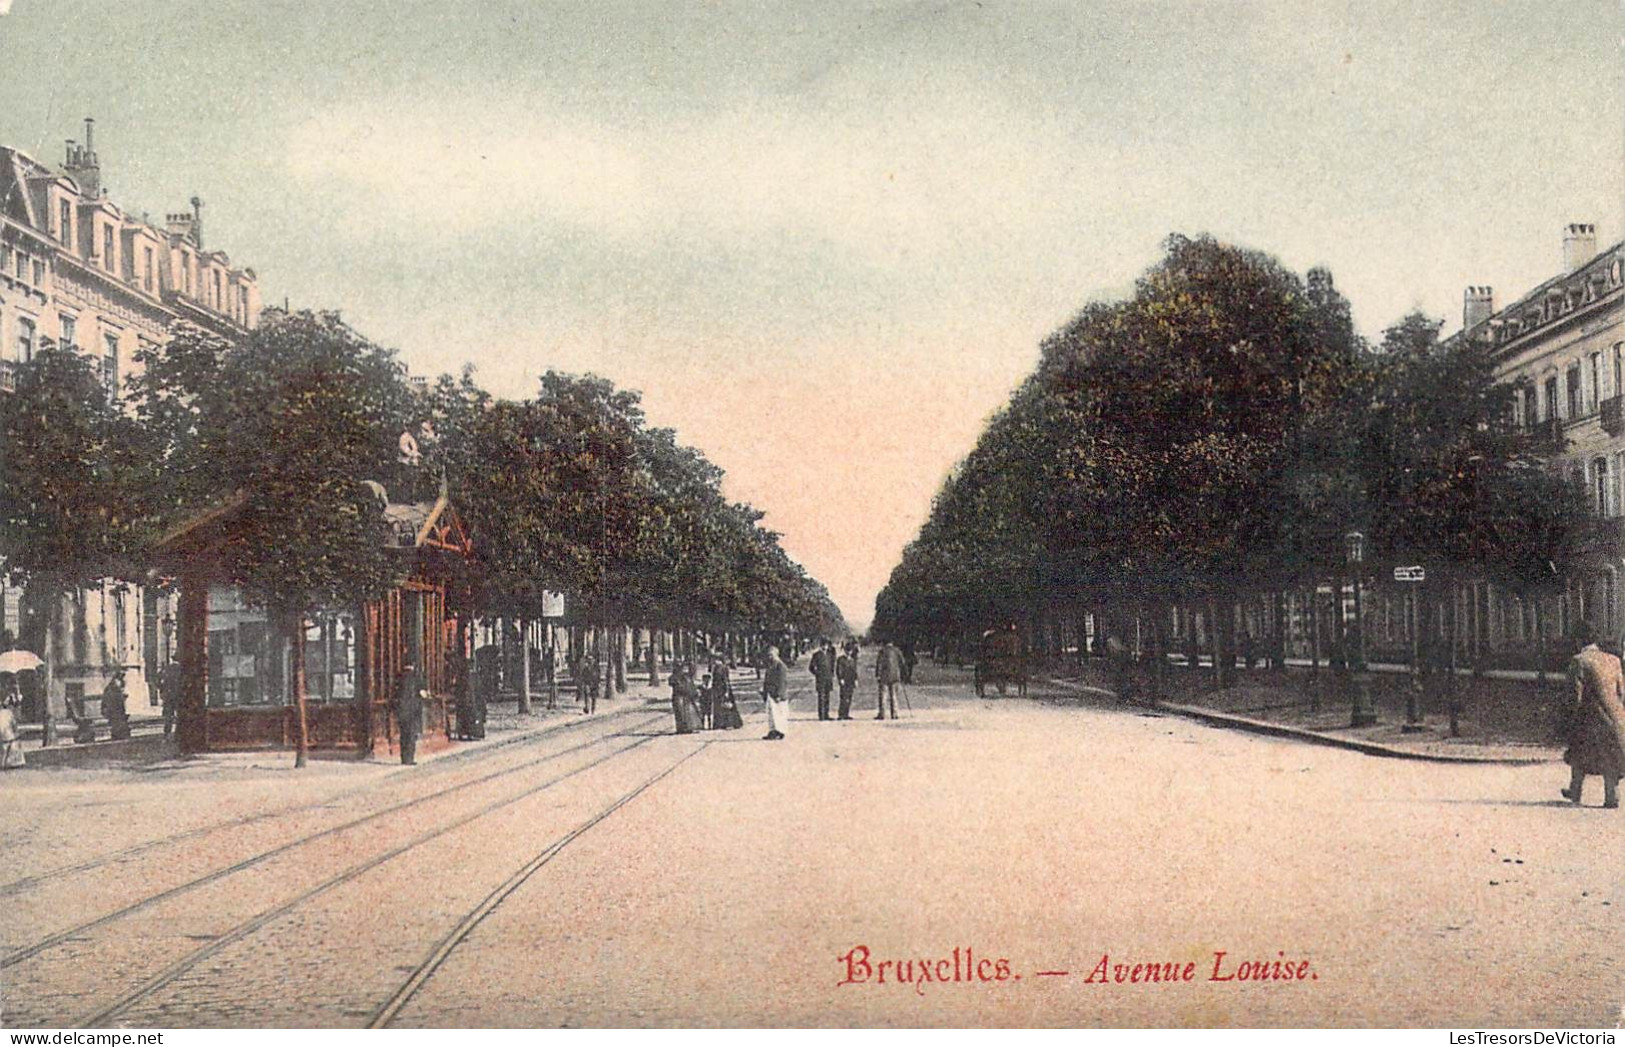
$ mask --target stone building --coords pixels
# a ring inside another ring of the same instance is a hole
[[[1562,242],[1561,267],[1557,274],[1500,309],[1490,286],[1468,286],[1464,292],[1462,337],[1482,343],[1491,353],[1499,380],[1513,385],[1515,421],[1530,428],[1547,427],[1564,440],[1564,450],[1550,465],[1583,486],[1601,526],[1575,575],[1559,581],[1557,594],[1524,600],[1483,580],[1461,587],[1456,596],[1460,657],[1471,664],[1513,668],[1560,665],[1568,649],[1562,641],[1582,619],[1589,619],[1607,636],[1618,640],[1625,632],[1621,584],[1625,561],[1625,303],[1625,244],[1599,251],[1593,224],[1567,225]],[[1403,587],[1383,583],[1366,603],[1365,637],[1380,656],[1402,660],[1410,639]]]
[[[72,345],[96,360],[109,389],[116,393],[136,365],[137,352],[165,342],[177,321],[191,323],[232,339],[255,327],[262,303],[254,270],[234,264],[226,252],[204,246],[201,200],[193,196],[189,210],[168,214],[161,224],[124,210],[108,195],[93,138],[94,124],[87,118],[83,143],[67,141],[64,162],[55,168],[11,147],[0,146],[0,395],[12,385],[16,369],[48,341]],[[64,598],[61,633],[53,639],[53,707],[99,694],[114,667],[124,668],[132,710],[157,699],[148,686],[173,644],[173,602],[159,593],[110,581]],[[43,617],[24,593],[0,575],[0,625],[31,649],[40,647]]]

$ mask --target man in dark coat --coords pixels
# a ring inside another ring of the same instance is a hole
[[[830,702],[835,683],[836,667],[836,653],[832,642],[825,641],[814,653],[809,663],[809,669],[814,678],[817,699],[818,717],[820,721],[830,720]]]
[[[1571,661],[1569,672],[1572,689],[1572,702],[1568,717],[1568,744],[1564,760],[1571,765],[1571,784],[1561,793],[1572,802],[1579,805],[1585,776],[1594,774],[1603,777],[1605,808],[1618,808],[1618,783],[1625,770],[1625,678],[1620,659],[1601,650],[1595,643],[1595,631],[1589,622],[1583,622],[1577,631],[1577,640],[1584,645]]]
[[[789,713],[789,699],[787,687],[787,667],[780,658],[778,648],[769,646],[766,653],[761,691],[765,703],[769,726],[769,731],[763,740],[780,740],[785,739]]]
[[[178,663],[172,659],[166,663],[159,675],[158,683],[162,710],[163,734],[167,739],[174,733],[181,696],[181,685],[182,677]]]
[[[399,732],[401,761],[403,765],[415,765],[416,746],[423,729],[422,679],[409,659],[404,665],[395,693],[393,705]]]
[[[856,642],[849,642],[836,661],[836,677],[840,690],[838,713],[838,719],[851,720],[851,708],[858,676],[858,648]]]

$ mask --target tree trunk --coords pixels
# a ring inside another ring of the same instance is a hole
[[[307,764],[309,746],[305,649],[305,615],[302,610],[291,615],[291,645],[292,681],[296,711],[296,749],[295,768],[304,768]]]
[[[626,675],[626,661],[627,629],[623,626],[616,626],[613,631],[614,641],[611,660],[614,668],[615,694],[624,694],[627,688]]]
[[[1286,598],[1283,590],[1278,589],[1273,592],[1271,651],[1271,671],[1277,674],[1284,672],[1286,661]]]
[[[1310,681],[1309,685],[1311,710],[1318,713],[1321,708],[1321,698],[1319,684],[1319,675],[1321,658],[1318,583],[1312,582],[1308,590],[1307,608],[1309,621],[1310,643]]]
[[[1446,669],[1446,693],[1450,732],[1451,737],[1459,737],[1459,707],[1456,674],[1458,654],[1457,650],[1458,632],[1458,604],[1456,588],[1453,583],[1449,590],[1449,605],[1447,611],[1448,639],[1449,651]]]
[[[1534,605],[1535,654],[1537,677],[1537,685],[1543,688],[1546,683],[1546,651],[1542,599],[1538,594],[1533,597]]]
[[[46,594],[42,676],[42,746],[52,746],[59,740],[56,713],[53,703],[56,658],[55,641],[61,613],[61,588],[53,579],[44,586]]]
[[[532,711],[532,665],[530,635],[532,623],[524,618],[519,618],[517,622],[521,647],[521,674],[518,704],[519,715],[530,715]]]

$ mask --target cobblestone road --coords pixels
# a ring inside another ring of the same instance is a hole
[[[623,702],[620,715],[401,772],[373,765],[316,764],[312,775],[226,763],[157,774],[52,771],[5,777],[2,992],[6,1025],[67,1024],[94,1017],[131,1026],[366,1025],[430,957],[444,957],[393,1017],[396,1025],[801,1025],[1126,1024],[1616,1025],[1625,999],[1625,821],[1616,813],[1557,802],[1563,767],[1464,767],[1393,761],[1245,735],[1073,698],[977,702],[957,673],[928,668],[902,721],[874,723],[872,702],[855,722],[818,724],[802,698],[788,740],[763,744],[758,716],[741,732],[675,737],[661,708]],[[492,892],[539,856],[548,858],[451,948],[445,940]],[[1211,980],[1255,961],[1291,962],[1304,980]],[[1114,981],[1138,963],[1195,972],[1190,981]],[[97,856],[191,830],[195,835],[71,873]],[[1104,956],[1112,982],[1090,982]],[[90,818],[106,837],[72,831]]]

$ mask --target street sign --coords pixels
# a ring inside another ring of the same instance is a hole
[[[1393,571],[1394,581],[1399,582],[1421,583],[1425,581],[1425,570],[1422,565],[1395,567]]]
[[[542,618],[563,618],[565,611],[565,598],[563,592],[544,591],[542,602]]]

